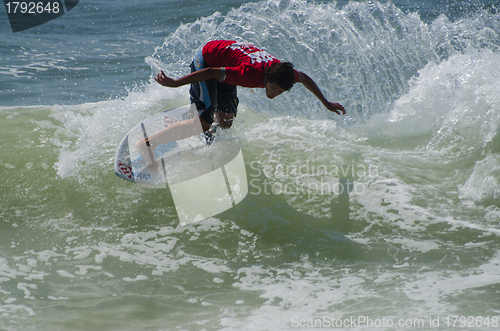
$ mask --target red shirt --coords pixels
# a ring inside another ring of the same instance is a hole
[[[226,71],[226,77],[223,82],[234,85],[253,88],[253,87],[264,88],[265,69],[275,63],[280,63],[280,61],[270,54],[265,51],[258,48],[251,44],[241,42],[222,40],[209,42],[202,48],[202,54],[206,66],[215,67],[224,67]],[[295,71],[296,82],[299,74]]]

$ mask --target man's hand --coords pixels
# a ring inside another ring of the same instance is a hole
[[[207,81],[213,79],[220,79],[221,77],[222,69],[218,67],[208,67],[194,72],[175,80],[166,76],[162,70],[160,75],[159,73],[155,79],[160,85],[168,87],[178,87],[189,84],[198,82]]]
[[[297,82],[301,83],[311,92],[316,96],[329,111],[334,112],[339,115],[341,111],[343,115],[347,114],[344,108],[341,104],[329,102],[324,96],[319,88],[313,80],[306,74],[302,72],[298,71],[299,76]]]
[[[341,104],[338,103],[328,102],[325,106],[329,111],[334,112],[339,115],[341,111],[343,116],[347,113],[346,112],[344,108]]]
[[[175,80],[171,78],[167,77],[163,71],[162,70],[160,75],[159,73],[155,79],[160,85],[168,87],[178,87]]]

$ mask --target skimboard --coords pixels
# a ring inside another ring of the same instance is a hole
[[[138,124],[127,133],[118,146],[115,161],[115,173],[119,178],[149,188],[169,188],[173,199],[180,223],[187,224],[214,216],[236,205],[247,195],[248,189],[246,172],[240,146],[234,139],[217,137],[209,146],[206,142],[205,137],[194,105],[187,105],[159,113]]]

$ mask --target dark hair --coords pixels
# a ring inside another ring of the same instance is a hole
[[[293,64],[289,62],[279,62],[281,63],[276,63],[266,68],[265,72],[266,78],[268,82],[276,83],[282,88],[286,91],[291,89],[295,83],[295,71],[293,68]]]

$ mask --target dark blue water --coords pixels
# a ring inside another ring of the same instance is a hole
[[[117,3],[84,1],[67,14],[46,24],[15,34],[11,32],[6,13],[0,9],[0,33],[2,40],[0,47],[0,71],[2,78],[0,85],[0,98],[3,106],[27,105],[79,104],[85,102],[93,102],[125,96],[131,90],[149,83],[151,76],[150,66],[144,62],[144,58],[154,53],[154,49],[159,45],[182,24],[194,22],[198,18],[210,16],[215,12],[220,12],[223,16],[246,1],[212,1],[208,4],[189,1],[151,1],[126,1]],[[499,1],[489,0],[460,1],[446,0],[435,1],[427,0],[398,0],[391,2],[405,13],[417,13],[425,24],[430,24],[440,15],[445,15],[451,22],[482,12],[494,15],[498,13]],[[337,1],[337,8],[341,9],[347,5],[348,1]]]

